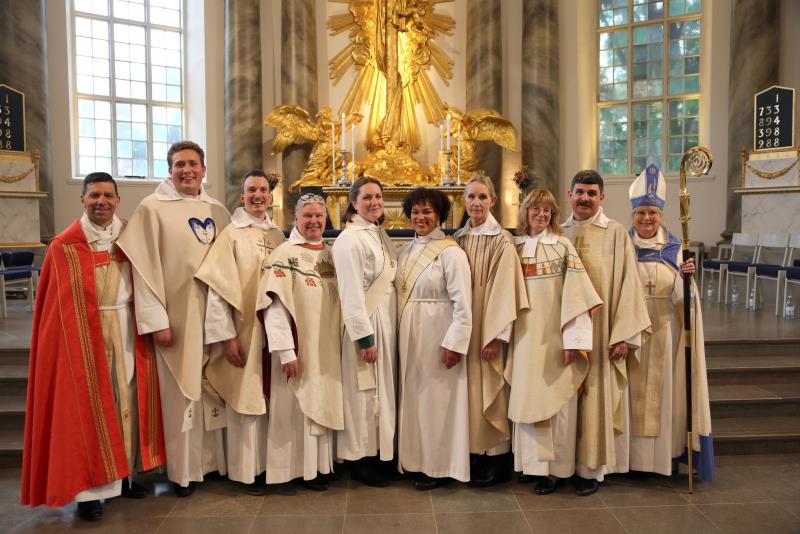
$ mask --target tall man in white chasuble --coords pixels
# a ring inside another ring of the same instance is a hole
[[[328,489],[327,475],[334,471],[334,432],[344,428],[341,370],[341,314],[335,271],[330,247],[321,240],[327,218],[323,197],[315,194],[304,194],[299,198],[295,211],[295,225],[288,240],[279,246],[269,258],[266,275],[258,292],[257,309],[263,310],[264,326],[268,337],[271,365],[266,481],[275,484],[297,479],[309,489],[320,491]]]
[[[534,491],[538,494],[552,493],[561,479],[571,477],[575,471],[575,454],[577,427],[577,410],[580,387],[589,372],[589,353],[592,349],[592,323],[590,313],[596,311],[602,304],[571,242],[560,233],[558,204],[549,190],[535,189],[526,196],[520,208],[517,244],[531,308],[522,312],[515,323],[505,375],[510,385],[509,417],[514,423],[513,448],[516,471],[521,471],[524,476],[541,476]]]
[[[267,407],[264,392],[262,362],[265,343],[264,333],[256,314],[256,299],[268,256],[285,239],[282,231],[272,223],[266,211],[272,200],[271,186],[265,173],[254,169],[243,177],[241,199],[244,207],[238,207],[232,215],[230,224],[220,233],[195,276],[209,287],[205,319],[205,344],[211,344],[209,361],[204,371],[210,384],[225,403],[227,431],[227,465],[229,478],[248,485],[247,491],[252,494],[263,494],[264,483],[255,479],[266,469]]]
[[[584,497],[597,491],[597,482],[604,479],[605,474],[628,471],[630,428],[626,358],[635,356],[636,350],[641,344],[641,333],[650,326],[641,285],[638,280],[636,258],[633,245],[623,225],[610,219],[603,213],[604,185],[602,178],[595,170],[586,170],[576,173],[568,194],[573,212],[562,226],[566,235],[572,242],[596,290],[604,304],[593,316],[593,349],[589,359],[591,363],[578,409],[579,418],[576,466],[577,478],[576,493]]]
[[[371,486],[387,486],[393,468],[382,463],[393,459],[395,434],[396,333],[396,297],[393,283],[397,267],[396,249],[381,225],[384,218],[383,188],[378,180],[370,177],[361,177],[352,184],[343,221],[347,224],[334,243],[332,251],[335,264],[345,330],[342,341],[342,374],[345,429],[337,434],[337,454],[339,458],[355,462],[352,473],[353,478]]]
[[[645,337],[638,358],[628,361],[631,407],[630,470],[660,473],[667,476],[672,474],[673,460],[686,461],[686,387],[683,309],[684,295],[682,274],[690,276],[695,272],[694,259],[682,263],[680,241],[661,224],[666,196],[666,183],[658,168],[651,163],[632,184],[629,193],[633,209],[633,225],[630,232],[637,253],[639,278],[644,289],[648,312],[652,325],[651,335]],[[695,282],[691,279],[692,353],[693,450],[695,467],[701,479],[710,481],[713,475],[713,448],[704,345],[703,322]]]
[[[398,462],[401,469],[421,474],[415,485],[418,490],[434,489],[451,479],[469,482],[469,424],[466,363],[462,360],[468,349],[472,326],[471,280],[469,264],[465,253],[452,238],[446,236],[439,225],[447,219],[451,203],[440,190],[421,187],[414,190],[404,199],[403,210],[416,232],[415,238],[399,250],[398,275],[395,281],[398,297],[400,373],[399,381]]]
[[[60,507],[77,500],[78,516],[93,522],[103,516],[100,500],[118,496],[142,499],[148,491],[131,480],[137,471],[146,471],[163,464],[165,457],[154,351],[149,336],[136,335],[133,314],[133,290],[130,264],[115,244],[125,224],[114,214],[120,202],[116,183],[108,173],[96,172],[85,176],[81,198],[85,214],[51,240],[45,256],[37,291],[32,330],[21,484],[21,505]]]
[[[474,454],[470,484],[477,486],[488,486],[510,479],[512,467],[511,448],[511,431],[508,416],[508,387],[503,376],[506,347],[511,337],[513,323],[521,311],[528,308],[528,299],[519,260],[511,234],[502,228],[490,212],[497,199],[491,179],[485,176],[473,176],[466,184],[464,198],[469,220],[454,236],[467,255],[471,267],[472,287],[472,317],[473,325],[468,353],[466,357],[468,383],[470,452]]]
[[[194,490],[194,482],[202,481],[205,474],[214,471],[226,473],[222,431],[224,412],[205,390],[203,372],[209,357],[203,342],[207,287],[194,277],[219,232],[230,222],[230,216],[225,207],[205,192],[202,182],[206,174],[203,149],[193,141],[182,141],[171,146],[167,155],[170,177],[159,184],[154,193],[145,198],[137,208],[118,243],[133,265],[137,323],[140,333],[152,333],[156,348],[167,460],[167,472],[177,496],[189,496]]]

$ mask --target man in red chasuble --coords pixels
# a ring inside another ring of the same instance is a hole
[[[102,518],[101,500],[121,495],[131,498],[143,498],[147,492],[130,478],[138,472],[150,470],[165,462],[158,382],[151,336],[137,336],[134,323],[133,292],[130,263],[115,244],[124,223],[114,214],[120,201],[115,181],[109,174],[98,172],[85,176],[81,198],[84,214],[51,241],[46,253],[37,290],[31,342],[20,504],[59,507],[76,500],[80,517],[92,521]]]

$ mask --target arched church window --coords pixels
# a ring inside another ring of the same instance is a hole
[[[597,93],[598,135],[598,171],[605,176],[625,176],[639,173],[651,162],[668,172],[678,172],[682,154],[689,148],[698,144],[700,108],[701,0],[598,0],[598,89]]]
[[[73,151],[76,163],[75,176],[83,176],[94,171],[106,171],[120,179],[136,179],[161,178],[168,176],[166,154],[170,144],[183,138],[184,114],[184,84],[183,80],[184,46],[183,22],[184,10],[183,0],[72,0],[69,20],[71,25],[71,70],[73,122]]]

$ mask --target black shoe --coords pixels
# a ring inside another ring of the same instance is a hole
[[[256,480],[252,483],[248,484],[244,484],[244,492],[249,495],[256,496],[262,496],[266,494],[267,487],[262,481]]]
[[[529,475],[521,473],[520,474],[518,478],[518,482],[522,484],[527,484],[537,482],[541,477],[534,475]]]
[[[398,471],[396,460],[382,461],[376,457],[375,462],[375,467],[380,474],[389,481],[398,481],[403,478],[403,474]]]
[[[205,480],[223,480],[228,479],[227,473],[226,475],[221,474],[220,472],[215,470],[207,473],[203,476],[204,481]]]
[[[329,489],[329,484],[327,479],[322,475],[318,474],[314,479],[310,480],[300,479],[299,482],[302,486],[310,490],[317,491],[325,491]]]
[[[472,477],[469,484],[474,487],[487,487],[506,482],[511,481],[511,474],[510,453],[497,456],[489,457],[485,468]]]
[[[414,486],[416,490],[421,491],[425,491],[434,489],[442,486],[448,483],[451,480],[448,478],[438,478],[430,477],[424,474],[421,474],[419,479],[415,481]]]
[[[183,497],[187,497],[193,494],[195,490],[195,482],[189,482],[188,486],[182,486],[176,483],[173,483],[173,490],[176,496],[183,498]]]
[[[554,492],[560,483],[560,479],[556,479],[554,480],[548,477],[542,477],[539,481],[534,489],[534,493],[538,495],[546,495]]]
[[[81,502],[77,503],[77,510],[79,517],[87,521],[96,521],[102,518],[103,514],[102,506],[99,500]]]
[[[351,474],[351,478],[364,484],[373,487],[385,487],[389,485],[389,481],[369,462],[366,462],[362,460],[354,464]]]
[[[592,494],[596,492],[598,488],[598,484],[596,480],[592,479],[588,479],[577,476],[576,475],[575,480],[576,495],[581,496],[587,496]]]
[[[143,487],[135,482],[129,481],[127,477],[122,480],[122,490],[121,495],[126,498],[136,499],[140,499],[144,498],[149,492]]]
[[[332,470],[330,473],[320,475],[322,476],[329,482],[335,482],[341,480],[342,476],[340,472],[337,472]]]

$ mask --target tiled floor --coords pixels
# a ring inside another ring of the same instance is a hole
[[[324,493],[311,492],[292,484],[272,487],[264,498],[245,495],[237,484],[224,480],[205,481],[193,496],[182,500],[173,496],[162,476],[148,476],[144,482],[154,493],[142,500],[115,499],[107,503],[103,520],[91,524],[76,518],[74,505],[61,509],[30,509],[17,506],[19,486],[17,470],[0,470],[0,531],[10,533],[51,533],[77,530],[107,533],[133,533],[312,534],[376,533],[381,534],[436,534],[599,533],[738,533],[767,532],[771,534],[800,532],[800,455],[768,455],[719,458],[714,485],[696,483],[694,495],[686,493],[686,478],[682,474],[672,478],[642,475],[610,476],[595,495],[577,498],[569,485],[548,496],[535,496],[532,486],[514,482],[489,489],[474,489],[458,483],[429,492],[417,492],[406,479],[383,489],[365,487],[344,477]]]

